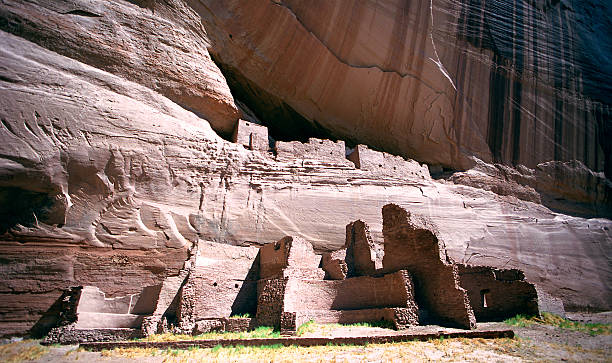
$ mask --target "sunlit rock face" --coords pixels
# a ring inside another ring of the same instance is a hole
[[[305,0],[211,1],[189,1],[202,17],[212,42],[212,51],[248,98],[265,93],[270,107],[284,103],[312,122],[339,137],[371,145],[415,159],[458,169],[470,168],[473,164],[466,156],[475,156],[484,161],[532,167],[551,160],[580,160],[592,170],[612,175],[611,123],[612,45],[610,38],[612,8],[604,1],[419,0],[415,1],[317,1]],[[267,106],[253,106],[265,112]]]
[[[232,245],[257,245],[276,241],[289,234],[310,241],[318,252],[337,249],[345,242],[345,224],[360,218],[369,225],[374,243],[382,240],[381,207],[390,202],[436,221],[450,258],[460,263],[524,269],[526,278],[565,302],[567,309],[611,309],[612,221],[604,218],[585,218],[547,204],[541,190],[588,204],[595,200],[605,205],[608,181],[602,174],[609,121],[602,108],[593,107],[567,122],[567,106],[608,101],[594,98],[598,86],[583,72],[579,97],[572,96],[569,76],[558,93],[552,76],[560,73],[550,64],[533,83],[524,73],[504,73],[520,81],[522,94],[533,88],[517,105],[510,96],[495,98],[511,109],[500,117],[489,117],[492,75],[494,51],[456,29],[462,24],[488,28],[459,15],[473,7],[437,2],[401,6],[392,2],[293,2],[75,1],[3,1],[0,8],[0,334],[25,333],[69,286],[92,285],[110,296],[126,296],[179,273],[197,244],[215,242]],[[407,161],[360,146],[352,159],[343,157],[341,141],[278,142],[274,151],[248,150],[217,135],[229,135],[243,113],[236,104],[242,98],[277,135],[281,130],[289,140],[302,140],[312,132],[324,133],[417,159]],[[533,8],[547,20],[589,15],[557,3]],[[425,161],[445,166],[476,166],[447,180],[432,179]],[[581,133],[584,143],[556,143],[555,123],[539,107],[561,117],[562,139]],[[539,147],[557,149],[581,161],[561,162],[567,157],[519,151]],[[522,168],[508,169],[506,153],[517,141]],[[579,69],[532,44],[533,53],[574,70]],[[224,264],[212,248],[199,260],[212,268]],[[494,128],[507,149],[496,156],[489,136]],[[529,140],[511,136],[519,119],[520,135],[531,135]],[[533,128],[522,126],[529,115],[538,115]],[[555,97],[564,98],[559,112],[551,106]],[[607,49],[605,36],[592,52]],[[518,119],[510,116],[515,105],[521,111]],[[603,98],[610,83],[600,82]],[[524,64],[536,64],[528,54]],[[601,66],[601,78],[610,74]]]

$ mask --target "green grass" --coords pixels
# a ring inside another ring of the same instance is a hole
[[[230,316],[230,318],[251,318],[251,317],[250,313],[245,313],[243,314],[238,314]]]
[[[316,327],[315,323],[313,320],[309,320],[298,327],[296,334],[298,336],[302,336],[305,334],[314,332]]]
[[[599,335],[608,335],[612,334],[612,324],[583,323],[574,321],[549,313],[542,313],[540,317],[534,316],[526,316],[520,314],[512,318],[507,319],[504,322],[509,325],[521,327],[527,327],[536,324],[541,324],[555,326],[566,330],[579,331],[586,333],[592,336]]]
[[[362,322],[347,324],[321,324],[315,323],[312,319],[300,326],[297,330],[296,335],[298,336],[302,336],[308,333],[312,333],[323,330],[327,331],[342,327],[361,327],[372,328],[374,327],[390,329],[394,329],[394,325],[392,321],[382,320],[374,322]]]

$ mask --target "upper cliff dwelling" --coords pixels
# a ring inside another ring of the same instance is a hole
[[[191,0],[28,1],[14,0],[0,2],[0,337],[45,336],[48,342],[125,339],[165,332],[196,334],[208,331],[240,331],[266,325],[290,335],[306,322],[339,323],[381,322],[398,330],[395,337],[431,324],[431,329],[457,329],[465,335],[480,332],[478,325],[522,314],[603,312],[612,310],[612,126],[611,5],[602,0],[524,1],[416,1]]]

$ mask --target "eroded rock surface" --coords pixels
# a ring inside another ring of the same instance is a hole
[[[345,244],[344,225],[359,218],[369,225],[373,240],[382,240],[381,207],[391,202],[428,217],[437,224],[449,256],[458,262],[524,270],[526,277],[565,302],[566,308],[612,309],[611,269],[612,223],[609,219],[577,217],[554,212],[528,198],[521,199],[443,180],[432,180],[425,165],[372,151],[383,167],[359,168],[347,158],[342,140],[288,143],[275,154],[250,150],[219,138],[212,128],[230,133],[238,116],[224,79],[207,54],[208,41],[222,62],[229,62],[222,45],[243,61],[231,64],[245,73],[261,71],[256,63],[270,49],[262,46],[242,58],[240,45],[266,34],[251,31],[223,32],[227,23],[234,27],[254,26],[272,10],[291,27],[273,21],[264,29],[286,40],[286,46],[274,49],[310,49],[285,3],[251,3],[219,2],[204,10],[201,2],[192,2],[193,11],[178,1],[138,3],[144,7],[122,1],[92,2],[6,1],[0,5],[0,209],[0,334],[24,333],[52,306],[65,288],[78,285],[97,286],[110,298],[137,293],[145,286],[160,284],[167,276],[179,276],[195,240],[228,245],[262,245],[289,235],[310,241],[318,251],[336,250]],[[450,82],[431,61],[423,61],[423,73],[435,74],[430,87],[373,67],[346,67],[324,54],[313,67],[299,67],[302,83],[273,67],[266,77],[270,86],[280,78],[290,79],[295,90],[281,87],[268,90],[289,95],[299,94],[308,82],[313,98],[300,98],[299,103],[325,106],[316,115],[362,112],[369,117],[356,117],[333,133],[353,133],[358,141],[441,164],[455,165],[453,160],[463,160],[461,144],[486,161],[494,160],[486,137],[475,133],[488,123],[476,117],[474,127],[459,123],[447,129]],[[416,1],[419,12],[397,12],[394,3],[374,17],[373,30],[394,14],[409,23],[432,9]],[[598,143],[577,143],[576,149],[585,150],[585,178],[603,162]],[[413,33],[427,56],[433,58],[425,30]],[[229,263],[212,244],[204,261]],[[549,150],[557,147],[541,141],[537,131],[526,145]],[[564,184],[550,184],[565,194],[567,185],[575,184],[571,167]],[[485,87],[464,88],[474,91],[473,100],[487,100]],[[335,98],[370,99],[363,108]],[[421,142],[388,141],[387,137],[407,138],[423,134]],[[381,57],[386,51],[349,50],[344,51]],[[605,120],[605,108],[592,104],[598,122]],[[414,114],[414,125],[396,117],[398,107],[401,115]],[[364,126],[372,119],[391,121],[377,124],[375,132]],[[585,127],[584,140],[592,137],[594,127],[587,122]],[[339,78],[364,82],[335,86]],[[317,121],[331,130],[331,120],[317,116]],[[250,13],[250,20],[240,25],[237,15]],[[488,114],[475,106],[468,117]],[[311,48],[308,56],[317,56],[319,44]],[[204,11],[215,12],[214,25]],[[387,42],[376,42],[387,50],[394,50]],[[465,85],[481,84],[465,76]],[[420,17],[423,29],[429,28],[427,18]],[[554,152],[546,152],[542,160],[549,161]],[[293,31],[297,48],[287,38]],[[301,110],[296,103],[287,100],[293,110]],[[434,21],[440,9],[434,1]],[[460,84],[447,66],[455,86]],[[438,48],[439,60],[448,56]],[[328,77],[329,87],[319,81]],[[397,100],[416,99],[414,104]],[[278,58],[279,67],[288,60]],[[394,165],[403,172],[392,173]],[[416,57],[410,67],[420,63]]]
[[[466,290],[460,286],[458,267],[448,259],[443,242],[439,237],[436,226],[427,219],[412,215],[404,209],[394,204],[388,204],[383,207],[383,230],[385,253],[383,260],[383,271],[390,272],[405,269],[411,272],[415,280],[416,299],[419,305],[427,309],[432,319],[439,320],[465,328],[475,328],[476,322]]]
[[[485,161],[534,167],[541,162],[579,160],[592,170],[612,176],[611,109],[612,68],[609,63],[612,41],[601,34],[612,33],[611,5],[604,1],[481,1],[477,0],[357,1],[264,0],[245,2],[237,0],[214,1],[188,1],[202,17],[211,39],[212,50],[236,89],[261,113],[269,113],[280,105],[294,110],[317,127],[321,126],[338,137],[349,139],[421,161],[461,169],[472,167],[471,155]],[[287,127],[282,118],[268,120],[274,128]]]

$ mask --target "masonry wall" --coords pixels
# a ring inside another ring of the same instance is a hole
[[[477,321],[500,321],[514,316],[518,314],[538,315],[538,296],[535,286],[523,280],[522,272],[515,270],[498,270],[487,267],[477,267],[460,265],[459,270],[461,286],[466,289]]]
[[[409,300],[413,299],[411,278],[402,272],[397,272],[379,277],[371,277],[367,276],[350,278],[343,280],[312,280],[290,279],[287,284],[285,294],[285,311],[306,312],[317,310],[349,310],[392,307],[409,307]]]
[[[178,312],[177,312],[179,324],[183,330],[190,330],[198,320],[209,318],[218,318],[247,313],[255,314],[257,299],[257,281],[259,277],[259,261],[258,257],[259,249],[255,247],[240,247],[201,241],[198,245],[198,256],[180,292]]]
[[[298,141],[285,142],[281,141],[277,141],[275,145],[275,150],[278,161],[298,161],[300,166],[317,165],[323,165],[333,167],[337,167],[354,168],[354,164],[346,158],[346,149],[344,141],[341,140],[336,142],[329,140],[310,138],[308,143],[302,143]]]
[[[422,165],[413,160],[407,160],[402,157],[383,152],[372,150],[365,145],[356,145],[354,150],[348,157],[355,165],[357,168],[385,175],[391,175],[397,177],[414,177],[426,179],[430,178],[429,170],[426,165]]]
[[[384,248],[383,271],[389,272],[405,269],[411,273],[415,286],[417,304],[427,311],[430,321],[466,328],[474,328],[476,322],[466,291],[460,287],[457,267],[448,260],[445,253],[441,250],[435,227],[428,220],[412,216],[405,209],[393,204],[389,204],[383,207],[383,234],[385,242]]]
[[[258,281],[257,286],[257,315],[256,313],[257,324],[261,326],[269,326],[280,327],[281,316],[285,308],[284,301],[285,303],[285,289],[287,285],[288,278],[275,278],[271,279],[265,279]]]
[[[232,141],[240,144],[252,150],[266,151],[269,149],[268,132],[267,127],[243,120],[239,119],[234,130]]]

